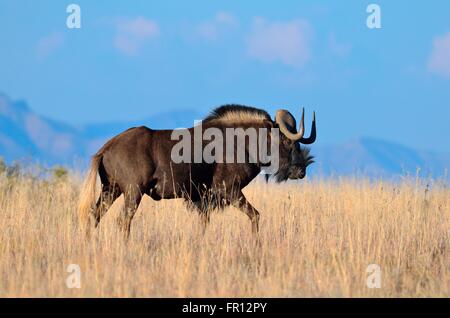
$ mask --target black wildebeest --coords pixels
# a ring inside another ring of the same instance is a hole
[[[144,193],[156,200],[178,198],[184,198],[191,206],[199,211],[205,225],[209,220],[209,211],[213,208],[232,205],[243,211],[250,218],[254,232],[258,232],[259,213],[246,199],[242,192],[243,188],[258,175],[267,163],[257,159],[250,163],[248,151],[251,141],[244,141],[244,150],[247,161],[243,162],[216,161],[207,163],[203,158],[200,162],[173,162],[172,150],[179,140],[173,140],[173,130],[155,130],[145,127],[136,127],[127,130],[108,141],[92,158],[91,167],[80,196],[79,215],[88,231],[92,220],[96,226],[112,204],[120,195],[124,193],[124,206],[118,218],[118,224],[125,236],[129,236],[131,222]],[[274,128],[282,134],[277,134],[278,146],[278,169],[272,174],[278,183],[289,179],[301,179],[305,176],[307,166],[313,162],[308,149],[299,144],[312,144],[316,138],[315,114],[313,119],[310,137],[304,139],[304,110],[297,131],[295,118],[286,110],[277,110],[274,121],[266,111],[252,107],[237,105],[226,105],[217,108],[206,118],[202,121],[202,133],[208,128],[218,129],[226,137],[225,130],[229,128],[256,129],[265,128],[268,143],[273,137]],[[95,193],[97,173],[101,181],[101,194],[97,201]],[[224,137],[224,145],[232,141]],[[194,147],[195,141],[192,137],[190,141]],[[207,143],[201,145],[201,150],[206,147]],[[195,127],[186,130],[192,133]]]

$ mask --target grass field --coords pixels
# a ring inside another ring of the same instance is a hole
[[[250,229],[250,222],[244,214],[232,208],[212,215],[211,223],[203,237],[198,217],[185,209],[184,204],[178,200],[154,202],[146,196],[133,221],[130,240],[125,244],[117,231],[115,219],[122,202],[121,197],[103,220],[97,233],[88,242],[79,234],[76,207],[81,180],[73,176],[57,181],[41,181],[27,177],[7,178],[3,173],[0,177],[0,297],[59,297],[229,297],[240,296],[285,297],[408,297],[450,297],[450,190],[443,185],[425,186],[415,180],[394,184],[357,179],[304,181],[298,184],[278,185],[254,182],[244,190],[248,198],[261,213],[260,245],[256,244]],[[381,271],[381,288],[368,288],[366,268],[371,264],[377,264]],[[81,270],[81,288],[67,288],[68,264],[78,264]]]

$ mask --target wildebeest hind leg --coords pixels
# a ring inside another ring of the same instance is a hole
[[[94,212],[92,210],[92,217],[94,221],[94,226],[97,227],[101,219],[107,212],[116,199],[121,195],[121,191],[117,185],[115,186],[105,185],[102,187],[102,191],[97,201]]]
[[[124,236],[126,240],[129,238],[131,222],[138,207],[141,201],[142,197],[142,193],[139,189],[133,190],[135,189],[131,189],[124,193],[124,206],[121,212],[118,217],[117,221],[118,225]]]

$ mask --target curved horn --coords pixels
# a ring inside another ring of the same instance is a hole
[[[313,118],[311,132],[309,137],[307,138],[301,138],[299,141],[300,143],[305,144],[311,144],[315,142],[316,138],[316,119],[315,112],[313,112]]]
[[[303,109],[301,118],[300,123],[299,130],[297,133],[293,133],[287,128],[286,124],[295,123],[295,120],[291,114],[286,110],[278,110],[276,114],[275,122],[279,125],[280,131],[289,139],[294,141],[298,141],[301,140],[304,134],[304,109]],[[293,128],[295,127],[290,126]]]

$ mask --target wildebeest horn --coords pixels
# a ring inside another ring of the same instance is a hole
[[[304,109],[303,109],[301,118],[300,122],[299,131],[295,133],[291,131],[295,131],[295,119],[290,112],[286,110],[281,109],[276,112],[275,121],[279,126],[281,132],[290,140],[297,141],[301,140],[304,134]]]
[[[313,112],[313,118],[311,130],[310,136],[307,138],[301,138],[299,141],[300,143],[305,144],[311,144],[315,142],[316,138],[316,121],[315,112]]]

